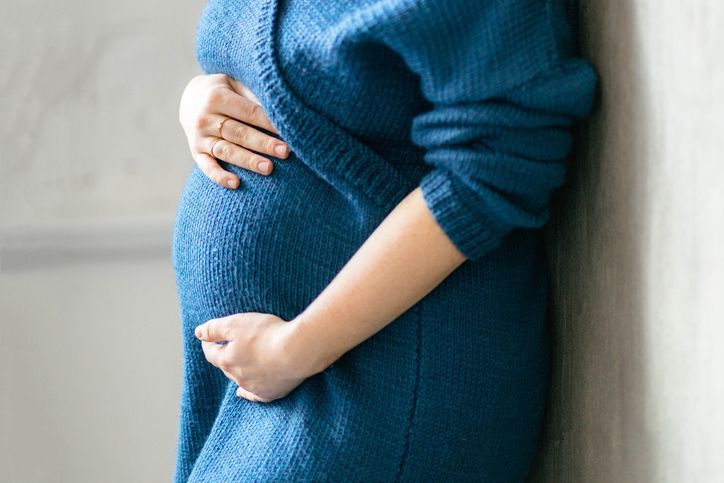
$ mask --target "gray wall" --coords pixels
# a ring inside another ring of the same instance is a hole
[[[174,210],[184,180],[193,163],[177,120],[178,101],[185,83],[198,72],[193,51],[195,23],[204,1],[0,0],[0,283],[0,482],[170,482],[174,462],[181,374],[181,347],[177,304],[169,249]]]
[[[569,184],[557,195],[554,219],[547,232],[554,273],[552,318],[554,322],[556,357],[548,425],[534,481],[724,482],[724,242],[724,31],[724,3],[717,0],[674,1],[664,0],[581,0],[585,54],[594,61],[603,78],[598,110],[582,130]]]
[[[196,19],[203,2],[143,1],[24,0],[19,2],[0,0],[0,15],[4,26],[0,32],[0,144],[1,148],[0,181],[0,224],[5,228],[20,225],[27,227],[67,226],[75,222],[122,220],[135,223],[139,218],[169,220],[177,198],[179,185],[192,161],[185,148],[183,133],[177,121],[178,98],[188,78],[197,73],[193,52],[193,36]]]
[[[177,308],[168,245],[176,200],[192,162],[176,119],[180,91],[197,69],[193,57],[193,32],[203,0],[189,2],[21,1],[0,0],[0,267],[0,482],[164,481],[170,479],[174,458],[181,359]],[[724,411],[724,189],[724,62],[724,4],[713,0],[695,0],[686,4],[670,0],[581,0],[585,52],[603,75],[601,96],[593,118],[582,127],[568,185],[556,195],[553,221],[547,232],[553,270],[552,314],[556,356],[546,432],[532,480],[562,482],[595,481],[721,481],[724,477]]]

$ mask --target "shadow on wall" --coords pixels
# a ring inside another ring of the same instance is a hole
[[[644,327],[641,322],[645,314],[641,299],[644,239],[641,226],[648,175],[646,161],[650,149],[645,128],[646,100],[641,91],[640,42],[635,13],[630,0],[580,1],[582,54],[593,62],[602,80],[592,117],[577,127],[575,146],[567,182],[552,198],[551,221],[545,232],[551,269],[551,303],[549,307],[553,353],[552,376],[546,422],[538,455],[529,479],[535,482],[652,481],[654,472],[645,423],[648,404]]]

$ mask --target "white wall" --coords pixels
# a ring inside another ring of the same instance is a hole
[[[556,223],[550,226],[552,263],[554,268],[553,313],[557,355],[548,428],[534,480],[558,482],[724,482],[724,246],[724,28],[724,3],[717,0],[676,1],[672,0],[581,0],[584,47],[604,78],[597,112],[583,130],[571,180],[557,199]]]

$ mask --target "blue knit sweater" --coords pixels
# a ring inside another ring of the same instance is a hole
[[[577,53],[575,3],[567,0],[328,0],[210,0],[202,12],[197,31],[196,58],[205,73],[223,72],[250,86],[293,153],[287,160],[275,159],[275,172],[267,177],[221,162],[242,180],[238,191],[217,186],[193,166],[180,200],[174,234],[174,260],[182,319],[184,374],[175,481],[358,480],[426,480],[519,481],[525,476],[534,452],[542,420],[548,376],[548,350],[545,320],[548,274],[539,228],[547,222],[550,194],[564,182],[573,123],[589,114],[597,82],[596,70]],[[258,404],[235,396],[235,385],[205,360],[193,328],[211,318],[249,311],[272,313],[291,321],[316,297],[396,204],[417,185],[442,230],[469,259],[421,301],[382,330],[343,356],[333,367],[310,378],[282,400]]]

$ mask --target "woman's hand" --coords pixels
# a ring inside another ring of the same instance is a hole
[[[207,361],[224,372],[226,376],[238,385],[237,396],[253,401],[268,402],[284,397],[310,376],[317,372],[312,368],[318,367],[313,355],[307,348],[302,346],[302,340],[295,335],[295,321],[287,322],[272,314],[248,312],[210,320],[196,327],[195,334],[202,342],[202,347]]]
[[[208,177],[220,185],[234,189],[238,188],[239,180],[237,176],[223,169],[218,163],[216,158],[261,174],[270,174],[273,168],[271,160],[256,153],[263,153],[280,158],[288,157],[289,150],[287,144],[276,138],[263,133],[251,126],[258,126],[270,132],[278,134],[276,129],[263,111],[256,96],[242,83],[223,74],[202,74],[194,77],[187,85],[182,95],[179,110],[179,120],[187,137],[192,156],[199,167]]]

